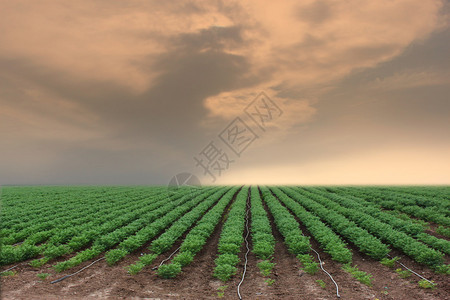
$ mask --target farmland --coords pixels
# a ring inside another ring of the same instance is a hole
[[[185,187],[168,191],[166,187],[114,187],[4,187],[1,198],[1,243],[0,262],[2,297],[13,299],[61,297],[73,298],[126,297],[207,299],[238,299],[237,286],[243,299],[334,299],[338,290],[340,297],[348,299],[443,299],[450,297],[448,282],[450,255],[450,187],[349,187],[235,186]]]

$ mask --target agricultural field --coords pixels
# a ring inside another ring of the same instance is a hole
[[[1,196],[0,255],[1,299],[79,299],[102,298],[209,299],[335,299],[339,297],[343,299],[450,299],[450,187],[377,187],[223,186],[166,188],[141,186],[135,187],[114,186],[108,187],[3,187]]]

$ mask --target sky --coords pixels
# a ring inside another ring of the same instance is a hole
[[[166,185],[176,174],[185,173],[197,176],[202,184],[450,184],[450,2],[438,0],[395,0],[361,1],[357,0],[245,1],[92,1],[0,0],[0,185],[48,184],[67,185],[100,184],[143,185],[151,184]]]

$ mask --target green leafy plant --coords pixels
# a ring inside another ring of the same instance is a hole
[[[184,252],[174,258],[173,261],[174,263],[178,263],[183,267],[189,264],[193,261],[194,257],[194,256],[191,252],[187,251]]]
[[[273,285],[275,283],[275,279],[274,279],[269,278],[264,280],[267,284],[269,286]]]
[[[137,264],[132,264],[128,266],[128,273],[132,275],[134,275],[140,272],[145,266],[146,265],[140,262],[135,263]]]
[[[399,257],[395,257],[391,259],[385,258],[383,258],[380,262],[381,264],[386,266],[390,268],[394,268],[395,264],[400,258]]]
[[[167,279],[176,277],[181,271],[181,267],[180,264],[176,263],[170,263],[172,264],[168,264],[160,266],[157,271],[158,276]]]
[[[228,264],[220,264],[222,265],[218,265],[215,267],[213,275],[217,278],[224,282],[228,281],[231,277],[235,275],[237,271],[237,269],[235,266]]]
[[[49,261],[49,258],[45,258],[47,257],[39,259],[32,260],[29,264],[31,266],[35,268],[39,268]]]
[[[315,262],[310,254],[301,254],[296,257],[301,261],[303,269],[306,273],[313,275],[319,270],[319,263]]]
[[[439,274],[443,274],[450,275],[450,265],[446,264],[442,264],[444,265],[439,265],[434,268],[434,271]]]
[[[38,277],[42,280],[46,280],[45,279],[52,274],[48,273],[40,273],[36,275],[38,276],[36,277]]]
[[[442,226],[440,226],[436,229],[436,233],[440,234],[446,237],[449,237],[450,239],[450,227],[446,227],[441,225]]]
[[[267,276],[269,276],[271,272],[275,265],[275,263],[273,263],[267,260],[265,260],[258,263],[257,266],[259,269],[262,275],[266,277]]]
[[[324,289],[326,288],[326,283],[322,280],[318,279],[320,280],[316,280],[316,281],[319,285],[321,287]]]
[[[224,297],[224,293],[226,289],[229,286],[225,285],[223,286],[221,286],[217,288],[217,296],[218,298],[222,298]]]
[[[395,271],[399,276],[399,277],[403,278],[407,278],[411,276],[412,273],[408,270],[403,270],[400,268],[396,269]]]
[[[342,268],[346,271],[348,272],[356,279],[360,282],[369,286],[372,286],[372,279],[373,275],[370,274],[363,271],[360,271],[357,267],[357,265],[353,266],[350,265],[352,264],[345,264]]]
[[[4,277],[13,276],[17,274],[17,272],[15,271],[11,270],[9,271],[5,271],[1,273],[0,274],[0,275]]]
[[[429,282],[429,281],[423,279],[418,282],[419,287],[425,289],[435,289],[437,285],[434,281]]]

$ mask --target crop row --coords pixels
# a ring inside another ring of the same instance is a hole
[[[405,205],[401,204],[401,198],[397,196],[393,195],[388,197],[375,192],[369,193],[364,190],[357,189],[337,188],[333,190],[344,195],[348,195],[347,194],[359,197],[375,203],[381,206],[386,209],[397,210],[421,219],[427,221],[431,221],[441,225],[450,226],[450,218],[443,213],[441,209],[434,207],[428,207],[424,208],[417,205]]]
[[[197,198],[192,199],[191,195],[188,194],[177,200],[168,202],[145,214],[140,216],[132,222],[122,222],[118,223],[112,222],[109,229],[113,228],[113,231],[109,230],[107,234],[95,234],[96,238],[91,247],[79,253],[68,260],[59,263],[54,266],[57,271],[62,271],[76,266],[85,261],[93,258],[99,255],[103,252],[110,249],[138,231],[143,230],[143,234],[148,233],[145,229],[148,225],[158,221],[161,218],[168,214],[176,208],[185,204],[189,206],[197,204],[198,200]],[[211,193],[211,190],[204,191],[204,193]]]
[[[352,252],[347,247],[340,237],[336,234],[317,217],[305,209],[297,202],[292,199],[279,189],[275,187],[270,188],[277,197],[286,207],[290,209],[305,226],[312,235],[320,244],[324,251],[330,254],[333,260],[343,263],[347,263],[352,261]]]
[[[239,189],[238,187],[233,187],[223,196],[219,202],[202,217],[186,236],[180,247],[179,251],[170,264],[161,266],[158,270],[158,274],[163,277],[174,277],[181,272],[182,267],[186,266],[192,262],[195,256],[204,246],[207,240],[210,236],[221,219],[225,209],[231,201],[236,193]]]
[[[285,241],[287,247],[290,252],[296,255],[302,254],[306,254],[310,252],[310,247],[309,238],[303,235],[302,231],[300,230],[298,222],[295,219],[285,207],[275,198],[267,187],[261,188],[263,199],[267,206],[270,212],[274,219],[274,222],[277,228],[282,235]]]
[[[192,200],[182,205],[178,206],[158,220],[153,222],[142,229],[135,234],[128,237],[119,244],[117,248],[107,252],[105,256],[108,264],[112,265],[131,253],[144,245],[148,241],[152,239],[164,231],[162,235],[152,243],[152,249],[157,253],[161,253],[168,249],[176,239],[184,233],[209,207],[215,203],[226,190],[226,187],[218,191],[199,195]],[[163,230],[170,226],[166,231]]]
[[[356,224],[337,212],[329,209],[323,205],[318,203],[296,190],[289,188],[282,188],[283,191],[289,196],[318,217],[332,228],[336,232],[351,242],[362,252],[378,260],[384,258],[389,252],[389,248],[378,239],[372,235],[366,230],[359,227]]]
[[[316,188],[305,188],[305,190],[321,195],[349,209],[357,208],[361,212],[365,213],[375,218],[380,221],[390,225],[397,230],[405,233],[413,237],[437,250],[447,253],[450,251],[450,242],[443,239],[439,239],[424,232],[424,226],[414,223],[410,220],[404,220],[396,217],[391,214],[382,211],[372,203],[359,198],[356,198],[352,196],[348,196],[344,197],[333,193],[328,193]]]
[[[274,254],[275,240],[273,236],[270,222],[261,200],[258,188],[256,187],[251,187],[251,232],[253,247],[252,252],[259,258],[265,260],[270,260]]]
[[[216,266],[214,270],[214,276],[223,281],[227,281],[235,274],[237,270],[236,266],[239,261],[238,253],[244,240],[243,238],[245,223],[245,218],[248,196],[248,187],[244,187],[237,195],[225,222],[222,228],[218,245],[218,251],[219,255],[215,261]]]
[[[343,215],[356,223],[360,226],[387,243],[400,250],[418,262],[426,264],[430,266],[436,266],[442,264],[444,260],[442,253],[430,248],[404,233],[396,230],[388,224],[382,222],[367,214],[354,209],[348,209],[330,200],[326,197],[303,190],[300,190],[304,195],[325,206],[330,209],[335,211]]]

